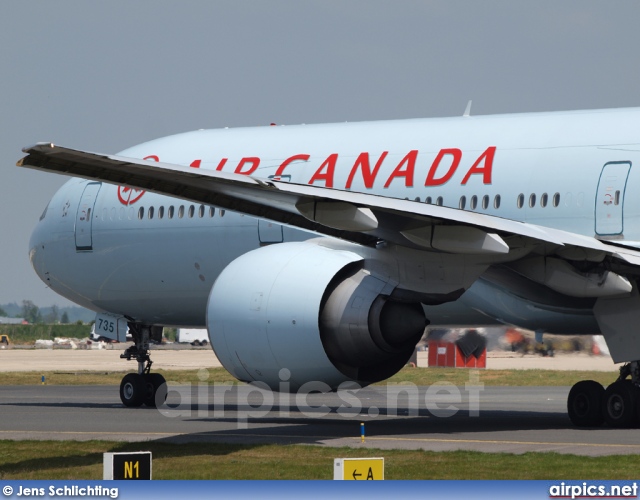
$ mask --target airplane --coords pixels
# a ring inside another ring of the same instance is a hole
[[[206,327],[217,358],[234,377],[245,382],[260,382],[276,391],[285,376],[293,393],[311,381],[321,381],[330,391],[351,380],[362,386],[388,379],[407,363],[426,326],[507,324],[547,333],[604,335],[614,362],[623,364],[619,377],[606,388],[594,381],[580,381],[571,388],[567,403],[569,418],[578,427],[626,427],[640,423],[640,342],[634,329],[640,322],[640,197],[633,195],[640,187],[640,108],[594,110],[457,117],[192,131],[148,142],[111,156],[42,143],[26,148],[17,166],[73,176],[51,199],[32,234],[28,253],[35,271],[47,286],[73,302],[96,311],[101,332],[131,331],[135,343],[120,356],[138,362],[138,371],[124,376],[119,391],[124,406],[155,406],[167,397],[163,376],[151,372],[149,342],[160,337],[164,326]]]

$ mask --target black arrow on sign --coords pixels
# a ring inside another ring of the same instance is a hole
[[[357,470],[354,470],[353,473],[353,479],[356,480],[356,477],[362,476],[362,474],[357,473],[356,474]]]

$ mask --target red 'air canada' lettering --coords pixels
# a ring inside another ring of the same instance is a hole
[[[483,174],[483,184],[491,184],[493,159],[495,153],[496,147],[489,147],[476,161],[469,170],[460,184],[465,185],[472,174]],[[479,166],[481,162],[483,162],[483,167]]]
[[[450,149],[442,149],[435,158],[425,181],[425,186],[434,186],[441,185],[449,181],[457,169],[459,165],[462,155],[462,150],[455,148]],[[446,173],[444,173],[441,177],[437,178],[435,176],[437,170],[441,162],[445,155],[452,156],[451,163]]]
[[[278,168],[275,174],[276,177],[283,175],[285,168],[290,164],[296,161],[308,161],[311,155],[305,154],[299,154],[290,157],[283,161],[282,163]]]
[[[442,148],[437,154],[428,170],[424,185],[428,187],[443,185],[451,180],[462,163],[463,151],[458,148]],[[351,189],[356,178],[360,174],[366,190],[373,188],[383,163],[388,156],[389,151],[383,151],[375,161],[375,166],[371,166],[370,152],[363,152],[358,155],[350,171],[344,189]],[[383,188],[389,188],[392,182],[399,179],[404,179],[404,187],[413,187],[416,164],[418,157],[419,150],[411,150],[404,156],[393,170],[386,180]],[[496,150],[496,146],[490,146],[480,154],[465,174],[460,185],[466,185],[473,175],[481,175],[483,184],[491,184],[493,163]],[[323,182],[325,187],[334,188],[334,176],[337,162],[339,156],[337,152],[326,157],[307,183],[311,185],[317,182]],[[233,173],[244,175],[250,175],[258,169],[261,161],[260,157],[242,157]],[[308,162],[312,156],[308,154],[297,154],[284,159],[276,170],[274,177],[279,177],[295,162]],[[135,202],[142,194],[133,199],[126,198],[119,193],[120,201],[126,205]],[[228,158],[222,158],[216,167],[215,171],[222,171],[228,162]],[[194,168],[200,168],[202,160],[198,158],[189,165]],[[152,155],[143,158],[147,160],[160,161],[158,156]]]
[[[375,165],[373,172],[371,170],[369,158],[369,153],[364,152],[359,155],[354,164],[349,175],[345,188],[350,189],[359,166],[362,172],[363,181],[366,188],[371,189],[375,181],[375,179],[384,159],[387,156],[388,152],[384,151],[380,156]]]
[[[384,188],[388,188],[394,179],[400,177],[405,177],[405,187],[413,187],[413,181],[416,158],[417,158],[418,150],[412,150],[403,158],[391,174],[385,183]],[[406,169],[401,167],[406,164]]]
[[[260,158],[254,157],[246,157],[241,159],[239,163],[234,172],[235,173],[245,175],[249,175],[253,173],[258,167],[260,163]],[[250,162],[251,166],[247,170],[243,170],[244,165],[249,164]]]
[[[320,181],[321,180],[325,182],[325,187],[332,188],[333,186],[334,172],[338,156],[337,152],[329,156],[321,165],[316,171],[313,175],[307,184],[312,184],[316,181]]]
[[[221,159],[221,160],[216,168],[216,171],[222,171],[225,165],[228,160],[227,158],[226,158]]]

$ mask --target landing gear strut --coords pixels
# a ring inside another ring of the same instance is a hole
[[[640,415],[638,411],[638,406],[640,402],[640,361],[635,361],[621,366],[619,378],[605,389],[600,383],[591,380],[578,382],[572,388],[569,394],[567,404],[569,416],[573,424],[579,427],[595,427],[601,425],[604,421],[608,425],[615,428],[622,428],[640,425]]]
[[[167,388],[166,381],[161,374],[150,373],[152,362],[149,355],[149,339],[162,340],[162,327],[143,325],[136,323],[129,323],[129,329],[134,341],[134,345],[128,348],[120,357],[128,360],[135,359],[138,363],[138,372],[125,374],[120,385],[120,398],[123,404],[128,407],[138,407],[144,405],[152,407],[163,404],[167,396]]]

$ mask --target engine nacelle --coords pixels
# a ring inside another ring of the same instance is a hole
[[[354,252],[329,248],[314,240],[306,242],[278,244],[258,249],[241,256],[226,267],[215,282],[209,297],[207,323],[211,344],[220,362],[235,377],[245,382],[260,381],[277,391],[283,386],[294,392],[307,382],[320,381],[334,389],[345,381],[355,381],[362,385],[386,379],[398,371],[408,361],[427,324],[421,304],[396,301],[390,298],[395,285],[366,271],[363,257]]]

